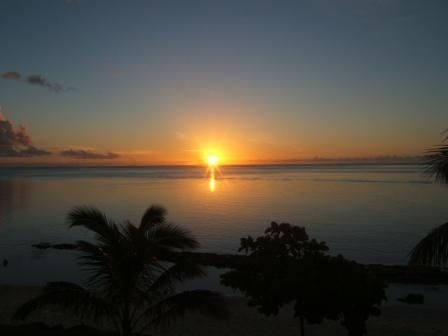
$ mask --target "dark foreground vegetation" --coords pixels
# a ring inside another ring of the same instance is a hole
[[[84,286],[65,282],[53,282],[46,285],[40,295],[20,307],[14,316],[15,320],[23,320],[39,309],[52,307],[115,329],[117,334],[124,336],[143,334],[148,328],[164,325],[189,311],[198,311],[216,318],[227,317],[226,307],[220,294],[205,290],[178,292],[175,288],[176,282],[205,275],[204,270],[198,265],[184,258],[179,258],[174,262],[169,263],[163,262],[164,255],[197,248],[199,244],[190,233],[175,225],[167,222],[165,208],[153,206],[147,209],[137,226],[129,222],[119,225],[94,208],[80,207],[73,209],[68,216],[69,227],[81,227],[95,234],[95,242],[81,241],[76,242],[76,251],[80,268],[86,273],[87,279]]]
[[[370,315],[380,315],[379,307],[385,299],[385,284],[373,274],[360,265],[341,256],[334,257],[327,254],[328,248],[326,244],[309,238],[304,228],[284,223],[279,224],[272,222],[263,235],[256,238],[249,237],[241,239],[240,252],[245,252],[248,256],[241,265],[221,276],[223,284],[239,290],[249,298],[249,305],[257,307],[259,312],[268,316],[276,316],[282,307],[292,304],[294,308],[294,316],[300,319],[300,334],[305,335],[305,321],[311,324],[320,324],[324,319],[339,320],[350,336],[360,336],[366,333],[366,322]]]
[[[88,275],[85,286],[62,282],[50,282],[38,296],[21,306],[15,314],[15,320],[24,320],[35,311],[47,307],[61,309],[75,315],[115,329],[115,333],[123,336],[144,334],[147,329],[167,324],[188,311],[197,311],[219,319],[227,316],[226,302],[218,293],[202,290],[197,290],[180,293],[176,291],[176,283],[191,278],[204,275],[202,265],[221,261],[229,270],[222,277],[222,283],[243,293],[249,300],[249,305],[257,307],[259,312],[268,316],[277,314],[282,307],[293,305],[294,314],[298,319],[298,330],[304,335],[306,322],[315,324],[327,319],[340,321],[350,336],[362,336],[366,331],[365,323],[369,316],[380,314],[379,306],[385,299],[385,283],[371,271],[363,266],[340,256],[329,256],[326,244],[309,238],[304,228],[284,223],[271,223],[262,236],[242,238],[240,251],[247,255],[224,256],[197,254],[191,251],[198,246],[197,241],[186,231],[166,221],[164,208],[152,205],[144,214],[138,226],[127,222],[119,226],[95,208],[81,207],[69,212],[68,221],[71,227],[83,227],[95,233],[95,242],[80,241],[75,244],[40,244],[34,247],[72,250],[77,253],[80,267]],[[63,334],[71,331],[51,330]]]
[[[61,282],[49,283],[39,296],[20,307],[15,316],[16,319],[24,319],[37,310],[47,306],[58,307],[78,316],[101,322],[105,321],[121,335],[142,334],[148,328],[166,324],[189,310],[199,311],[217,317],[225,317],[227,309],[224,301],[218,293],[202,290],[179,293],[175,291],[175,282],[204,274],[200,266],[216,262],[229,269],[222,277],[222,283],[243,293],[249,300],[249,305],[258,307],[259,312],[268,316],[277,314],[282,307],[293,305],[294,315],[299,318],[298,329],[304,336],[306,323],[319,324],[325,319],[340,321],[350,336],[360,336],[366,332],[365,323],[369,317],[380,313],[379,307],[385,299],[385,283],[366,267],[339,256],[329,256],[327,244],[309,238],[304,228],[284,223],[271,223],[262,236],[242,238],[240,251],[247,255],[220,256],[211,254],[200,254],[186,250],[196,248],[198,244],[188,232],[166,222],[164,209],[153,205],[145,213],[138,227],[128,222],[120,227],[94,208],[76,208],[68,215],[70,226],[82,226],[96,233],[96,244],[83,241],[73,244],[39,244],[34,247],[73,250],[78,253],[80,266],[89,276],[85,287]]]

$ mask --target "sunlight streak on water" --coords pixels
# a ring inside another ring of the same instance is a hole
[[[209,172],[209,188],[210,192],[215,192],[216,188],[215,173],[215,168],[213,167],[212,166]]]

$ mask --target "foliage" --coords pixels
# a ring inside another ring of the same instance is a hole
[[[248,256],[246,263],[234,270],[230,271],[222,276],[222,281],[224,285],[240,290],[250,299],[249,304],[258,307],[259,312],[268,316],[277,314],[283,306],[293,304],[295,316],[300,318],[301,332],[304,333],[304,322],[305,318],[309,323],[320,323],[326,318],[341,321],[351,335],[362,335],[365,331],[365,322],[370,315],[376,315],[380,313],[378,307],[385,298],[384,291],[384,284],[365,270],[363,266],[345,259],[341,256],[333,257],[327,255],[328,248],[326,244],[309,238],[304,228],[290,225],[286,223],[278,224],[273,222],[263,235],[255,239],[251,237],[241,239],[240,251],[244,251]]]
[[[87,276],[85,287],[69,283],[61,282],[49,283],[40,295],[20,307],[14,317],[24,319],[34,311],[47,306],[53,306],[71,312],[80,317],[87,317],[99,322],[104,321],[113,323],[120,335],[130,335],[136,332],[141,333],[149,327],[163,325],[190,310],[200,311],[216,317],[225,317],[226,310],[221,296],[214,292],[199,290],[177,293],[175,289],[176,282],[204,275],[202,268],[186,259],[180,259],[173,263],[162,262],[164,256],[181,251],[192,250],[198,247],[198,243],[190,233],[166,221],[166,211],[163,207],[151,206],[144,214],[138,227],[127,221],[120,227],[95,208],[87,207],[77,207],[68,214],[69,227],[84,227],[95,234],[95,243],[84,241],[77,241],[78,263]]]
[[[434,229],[415,246],[411,252],[409,263],[412,265],[420,264],[432,266],[445,266],[448,262],[448,223],[446,223]],[[429,151],[425,158],[425,164],[428,174],[435,177],[436,181],[443,183],[448,184],[448,144],[444,144]],[[444,141],[448,141],[447,137]]]
[[[434,229],[415,246],[411,252],[410,257],[409,263],[413,265],[417,265],[419,264],[424,265],[437,266],[435,265],[443,266],[448,263],[448,223],[446,223]]]
[[[448,183],[448,143],[444,142],[446,143],[437,147],[430,149],[425,157],[425,166],[426,164],[428,174],[435,177],[438,182],[444,183]],[[447,137],[444,141],[448,141]]]

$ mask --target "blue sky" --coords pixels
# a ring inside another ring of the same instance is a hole
[[[21,162],[62,160],[60,152],[70,150],[119,154],[111,159],[139,163],[189,163],[202,158],[198,153],[215,150],[232,162],[289,160],[316,157],[364,157],[388,155],[419,155],[426,148],[441,141],[440,133],[448,124],[448,43],[448,2],[440,0],[322,0],[270,1],[258,0],[196,1],[34,0],[3,0],[0,4],[1,74],[18,72],[21,80],[0,78],[0,104],[4,118],[14,125],[24,124],[34,146],[55,154],[20,158]],[[27,78],[37,74],[47,82],[31,83]],[[60,85],[62,90],[55,92],[50,85]],[[17,159],[3,156],[0,161]]]

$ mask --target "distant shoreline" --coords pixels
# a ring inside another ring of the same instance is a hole
[[[420,160],[412,161],[380,161],[361,160],[357,161],[309,161],[285,163],[260,163],[234,164],[222,165],[221,168],[270,168],[317,167],[348,167],[381,166],[417,166],[421,164]],[[84,169],[102,169],[104,168],[117,169],[191,169],[204,168],[204,165],[194,164],[176,164],[166,165],[162,164],[146,165],[68,165],[16,165],[0,164],[0,169]]]

